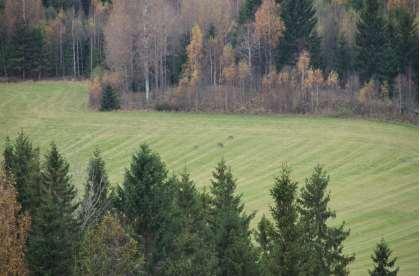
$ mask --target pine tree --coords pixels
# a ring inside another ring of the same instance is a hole
[[[311,177],[307,179],[305,185],[302,189],[298,203],[298,212],[300,216],[299,225],[301,232],[300,244],[304,253],[302,257],[300,268],[304,275],[348,275],[348,266],[354,259],[353,255],[349,256],[343,253],[343,242],[349,235],[349,230],[344,229],[344,223],[337,227],[328,226],[327,220],[335,218],[335,212],[328,208],[330,197],[326,191],[329,182],[329,178],[321,166],[316,166]]]
[[[31,213],[37,208],[39,193],[40,170],[39,149],[33,147],[29,138],[21,131],[16,138],[13,144],[8,137],[6,141],[5,149],[3,154],[4,158],[4,168],[8,177],[13,178],[16,186],[16,190],[18,194],[18,201],[22,206],[22,211],[28,211]]]
[[[219,271],[218,275],[257,275],[256,258],[256,253],[251,241],[249,224],[254,215],[248,215],[244,213],[244,206],[241,202],[241,196],[235,194],[236,187],[236,183],[230,170],[223,159],[217,166],[213,174],[213,179],[211,183],[211,207],[212,213],[211,224],[212,230],[215,240]]]
[[[103,89],[101,95],[101,105],[100,110],[103,111],[109,111],[117,109],[121,108],[120,107],[118,96],[114,89],[111,85],[106,85]]]
[[[286,65],[293,65],[296,63],[299,53],[305,49],[309,50],[311,57],[311,62],[314,67],[320,68],[322,64],[320,54],[320,39],[315,28],[317,23],[316,14],[313,4],[313,0],[276,0],[281,6],[281,16],[285,25],[285,32],[281,42],[277,48],[277,57],[276,66],[279,71]]]
[[[78,206],[75,202],[76,192],[75,188],[71,182],[69,172],[69,165],[59,153],[55,144],[52,144],[49,153],[47,154],[41,175],[41,195],[39,206],[32,216],[32,228],[30,232],[30,238],[28,242],[28,258],[30,269],[35,275],[70,275],[72,271],[76,244],[78,243],[79,234],[78,231],[79,227],[74,216],[74,212]]]
[[[297,275],[299,272],[299,263],[300,259],[299,250],[299,240],[300,235],[297,223],[298,217],[296,203],[296,197],[297,183],[292,180],[290,176],[290,170],[286,164],[282,165],[280,176],[276,178],[274,186],[271,190],[271,195],[274,200],[274,205],[271,209],[271,214],[275,223],[274,234],[274,248],[272,251],[273,266],[275,275]]]
[[[118,187],[115,202],[115,207],[122,212],[136,234],[136,238],[142,245],[144,249],[145,263],[147,271],[152,274],[156,273],[158,268],[157,264],[164,262],[169,251],[170,246],[173,241],[173,236],[177,234],[177,229],[174,229],[172,212],[174,209],[174,197],[173,186],[167,178],[167,170],[165,165],[160,158],[158,154],[154,153],[147,145],[141,145],[140,149],[133,155],[130,167],[126,172],[122,186]]]
[[[105,213],[109,207],[110,200],[108,198],[110,186],[107,174],[105,170],[105,163],[102,158],[99,149],[95,149],[92,157],[89,161],[88,168],[88,176],[85,188],[85,192],[81,206],[81,217],[82,229],[97,224]]]
[[[197,190],[194,183],[185,171],[179,179],[175,179],[176,191],[176,214],[179,226],[182,230],[175,238],[174,248],[171,252],[170,257],[163,270],[163,275],[183,275],[187,276],[202,275],[215,275],[217,270],[217,263],[214,245],[204,208],[207,207],[201,202],[200,194]]]
[[[357,52],[356,61],[361,82],[363,83],[371,79],[382,81],[383,77],[384,64],[385,60],[384,45],[386,44],[385,25],[385,21],[383,18],[378,0],[366,0],[360,15],[360,19],[357,25],[356,42]]]
[[[397,257],[390,259],[392,252],[388,246],[384,239],[382,239],[375,249],[374,253],[371,257],[374,263],[374,268],[371,272],[369,269],[369,275],[374,276],[396,276],[400,268],[395,267]]]

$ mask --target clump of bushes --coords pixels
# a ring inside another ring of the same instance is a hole
[[[89,86],[89,103],[90,107],[102,111],[110,111],[120,109],[121,106],[120,101],[120,91],[122,91],[121,86],[121,78],[118,73],[103,72],[105,73],[95,74],[90,81]]]

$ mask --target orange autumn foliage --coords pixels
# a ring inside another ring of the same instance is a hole
[[[5,176],[4,172],[0,172],[0,252],[0,275],[28,275],[28,270],[24,260],[25,248],[26,241],[31,222],[29,215],[21,213],[21,206],[17,201],[17,194],[13,182]]]

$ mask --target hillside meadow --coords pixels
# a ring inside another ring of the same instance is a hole
[[[356,260],[351,266],[351,275],[365,275],[371,264],[370,256],[376,243],[383,237],[388,241],[398,259],[401,275],[418,275],[418,142],[419,134],[417,126],[356,119],[296,116],[273,116],[145,112],[137,111],[104,113],[91,111],[87,106],[87,86],[86,82],[43,81],[41,82],[0,83],[0,149],[4,148],[4,141],[7,136],[13,137],[22,129],[44,153],[50,142],[55,141],[61,151],[70,163],[74,184],[82,191],[87,160],[97,146],[102,151],[110,178],[114,185],[121,183],[125,169],[129,164],[132,153],[143,143],[147,143],[160,154],[171,172],[177,173],[187,167],[199,187],[205,188],[209,183],[212,170],[220,159],[224,158],[232,168],[248,211],[257,211],[257,218],[252,222],[254,226],[262,214],[268,212],[271,201],[269,190],[282,162],[287,162],[293,168],[292,175],[302,184],[317,163],[324,165],[330,175],[331,207],[337,211],[337,223],[345,220],[352,232],[346,243],[346,251],[356,253]]]

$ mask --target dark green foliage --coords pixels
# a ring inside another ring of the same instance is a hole
[[[87,171],[88,173],[83,200],[81,204],[81,218],[82,228],[96,225],[102,218],[109,207],[109,201],[108,197],[110,186],[107,174],[105,170],[105,163],[101,157],[99,149],[95,149],[93,155],[89,161]]]
[[[378,0],[366,0],[360,15],[360,19],[357,25],[356,41],[357,53],[356,61],[360,79],[362,83],[363,83],[371,79],[382,81],[384,77],[385,63],[385,51],[384,51],[386,43],[385,22],[381,12]]]
[[[329,178],[321,166],[316,166],[311,177],[306,179],[305,186],[302,188],[300,197],[298,200],[298,210],[300,217],[301,236],[300,240],[300,244],[304,253],[301,256],[301,262],[300,269],[304,275],[348,275],[348,265],[354,260],[354,256],[348,256],[343,253],[343,243],[349,234],[349,230],[344,230],[344,223],[338,227],[328,226],[327,220],[335,218],[335,213],[328,208],[330,197],[326,190],[328,186]]]
[[[272,223],[263,215],[257,226],[257,229],[255,237],[256,241],[259,245],[258,250],[258,257],[259,255],[258,263],[261,271],[260,272],[261,275],[271,275],[272,266],[274,262],[272,255],[274,247],[274,227]]]
[[[245,23],[254,21],[256,11],[257,11],[262,2],[261,0],[245,0],[245,1],[242,5],[239,14],[239,18],[238,20],[239,24],[245,24]]]
[[[299,53],[304,49],[309,50],[311,57],[311,62],[313,66],[318,67],[322,64],[320,56],[320,40],[315,28],[317,21],[312,0],[284,0],[278,1],[281,5],[281,14],[286,30],[283,38],[277,49],[276,66],[279,71],[284,65],[293,65],[296,63]]]
[[[235,194],[236,184],[230,169],[223,160],[217,166],[213,174],[213,179],[211,183],[211,226],[215,241],[219,271],[218,275],[256,275],[258,270],[256,264],[256,253],[251,242],[249,224],[254,215],[248,215],[244,213],[244,206],[241,202],[241,196]]]
[[[369,270],[369,275],[374,276],[394,276],[398,274],[399,268],[395,266],[397,257],[390,259],[392,252],[388,246],[384,239],[382,239],[375,249],[374,253],[371,257],[374,263],[373,271]]]
[[[257,226],[256,240],[259,245],[260,250],[263,255],[267,255],[272,251],[273,245],[274,228],[274,225],[263,215]]]
[[[172,213],[174,209],[174,189],[172,184],[167,178],[167,171],[166,167],[157,154],[152,151],[147,145],[142,145],[138,151],[133,155],[130,167],[126,172],[123,184],[118,188],[115,203],[116,208],[123,214],[135,233],[135,237],[142,245],[144,249],[146,267],[149,272],[153,274],[158,269],[157,264],[163,261],[167,257],[174,237],[178,232],[174,225]]]
[[[73,6],[73,5],[75,1],[71,0],[42,0],[43,6],[46,7],[52,7],[57,10],[57,11],[61,9],[65,10]]]
[[[348,5],[354,9],[357,10],[361,10],[363,7],[364,0],[350,0],[347,5]]]
[[[418,33],[416,27],[415,18],[405,8],[399,7],[389,13],[388,25],[388,29],[387,29],[389,48],[391,48],[393,57],[392,63],[387,66],[393,66],[387,69],[391,72],[396,72],[404,74],[411,70],[418,70],[418,58],[416,59],[418,55]]]
[[[393,98],[393,85],[395,77],[398,75],[400,66],[399,55],[396,45],[398,45],[398,36],[394,26],[391,22],[387,22],[386,28],[385,33],[386,31],[386,43],[384,46],[384,56],[385,58],[383,66],[384,66],[383,71],[383,80],[386,81],[389,86],[389,93],[390,93],[389,97]]]
[[[188,34],[184,34],[181,39],[180,44],[179,51],[170,55],[167,57],[169,69],[168,76],[171,83],[172,84],[177,84],[178,82],[182,77],[182,75],[183,67],[187,60],[187,52],[186,50],[187,46],[190,42],[190,38]]]
[[[86,16],[90,15],[89,14],[91,4],[91,0],[80,0],[80,4],[83,11]]]
[[[33,147],[31,142],[27,136],[21,131],[16,138],[16,139],[13,145],[7,137],[4,153],[4,165],[7,177],[13,177],[16,184],[16,190],[18,193],[17,199],[22,206],[22,210],[25,211],[29,210],[31,214],[37,207],[39,195],[40,170],[39,149]]]
[[[28,248],[27,257],[30,269],[34,275],[70,275],[73,270],[75,249],[79,236],[78,231],[79,227],[74,216],[74,212],[78,205],[74,202],[76,195],[76,191],[70,180],[68,164],[59,153],[56,146],[52,144],[50,151],[47,155],[41,175],[41,196],[38,209],[32,214],[32,225],[28,242]]]
[[[217,270],[217,261],[211,233],[207,221],[206,210],[209,206],[202,201],[201,196],[188,174],[184,172],[179,180],[176,179],[176,214],[179,226],[182,229],[175,239],[174,248],[171,252],[169,260],[164,266],[163,271],[163,275],[183,275],[187,276],[202,275],[215,275]]]
[[[300,254],[304,253],[299,251],[301,245],[298,240],[301,236],[297,225],[298,217],[296,202],[296,197],[297,183],[292,180],[290,176],[290,169],[284,164],[281,170],[280,176],[276,178],[274,186],[271,190],[271,195],[274,200],[274,205],[271,209],[271,214],[275,224],[273,237],[274,241],[274,247],[272,251],[273,266],[274,274],[277,275],[297,275],[299,272],[299,262],[301,258]]]
[[[347,43],[344,37],[345,36],[340,36],[338,40],[337,51],[336,49],[335,65],[335,69],[339,77],[341,87],[344,87],[347,81],[349,75],[353,67],[352,60],[352,56],[351,49]]]
[[[28,77],[33,78],[39,78],[41,73],[43,62],[43,35],[40,28],[21,23],[19,23],[13,36],[12,36],[8,51],[8,65],[10,72],[14,75],[20,76],[24,79]]]
[[[121,108],[120,107],[118,94],[117,93],[112,86],[108,85],[106,85],[103,89],[101,95],[101,105],[100,110],[103,111],[109,111],[117,109]]]

